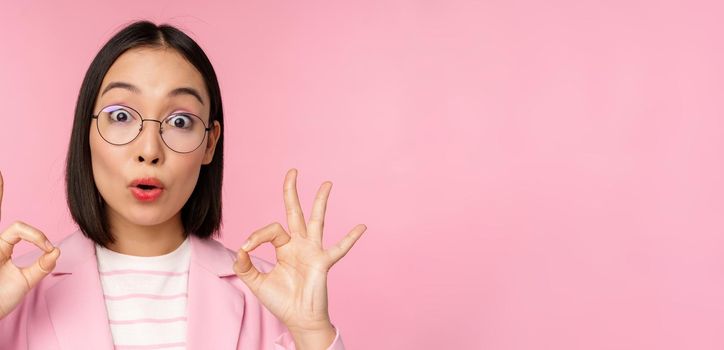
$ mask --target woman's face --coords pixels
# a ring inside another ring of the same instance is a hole
[[[90,145],[93,173],[96,185],[106,204],[106,209],[111,225],[132,225],[150,226],[164,223],[171,219],[179,219],[181,209],[192,193],[197,181],[201,166],[211,162],[220,131],[220,124],[216,121],[200,146],[190,153],[178,153],[166,147],[159,133],[160,123],[145,120],[142,132],[131,142],[121,146],[108,143],[100,136],[97,126],[98,120],[94,118],[90,130]],[[166,48],[136,48],[127,51],[116,60],[105,75],[94,108],[94,115],[109,105],[122,105],[136,110],[142,118],[162,121],[171,114],[185,112],[199,116],[209,127],[209,97],[201,74],[175,50]],[[141,190],[131,183],[140,178],[156,178],[163,184],[160,194],[151,201],[133,194]]]

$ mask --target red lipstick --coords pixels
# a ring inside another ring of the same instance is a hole
[[[130,183],[129,188],[132,193],[137,200],[145,202],[151,202],[157,199],[163,193],[164,187],[161,181],[157,179],[152,177],[146,178],[140,178],[135,180]]]

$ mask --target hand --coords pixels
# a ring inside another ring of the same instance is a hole
[[[55,268],[56,261],[60,254],[59,248],[53,248],[43,233],[35,228],[20,221],[16,221],[0,234],[0,319],[8,314],[17,306],[27,293]],[[36,260],[34,264],[28,267],[18,268],[11,260],[13,248],[22,239],[30,242],[46,252]],[[2,174],[0,174],[0,207],[2,203],[3,187]]]
[[[282,225],[275,222],[252,233],[244,246],[238,252],[234,268],[237,275],[250,289],[268,310],[286,325],[292,334],[312,333],[331,330],[333,340],[334,332],[328,312],[326,278],[331,266],[344,257],[366,229],[365,225],[357,225],[333,247],[324,250],[322,244],[322,234],[327,201],[332,186],[332,182],[324,182],[317,193],[308,227],[305,223],[296,188],[297,169],[291,169],[287,172],[284,184],[284,200],[286,209],[289,234],[284,230]],[[264,242],[271,242],[275,248],[277,263],[269,273],[261,273],[252,265],[248,253]]]

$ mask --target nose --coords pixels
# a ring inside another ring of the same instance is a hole
[[[163,141],[160,134],[161,121],[150,119],[142,119],[141,129],[136,141],[137,145],[137,150],[136,148],[138,162],[142,163],[147,162],[151,164],[158,164],[162,162],[164,149]],[[158,124],[158,130],[146,124],[146,122],[152,122],[149,124]]]

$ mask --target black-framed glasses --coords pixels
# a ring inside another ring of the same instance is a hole
[[[98,114],[92,115],[92,118],[97,120],[97,129],[101,137],[107,142],[114,145],[125,145],[135,140],[142,131],[144,121],[150,121],[159,123],[159,132],[163,141],[169,149],[179,153],[189,153],[194,151],[202,144],[206,134],[211,128],[207,126],[201,118],[188,112],[173,113],[161,121],[153,119],[143,119],[139,112],[130,107],[122,105],[110,105],[103,108]]]

